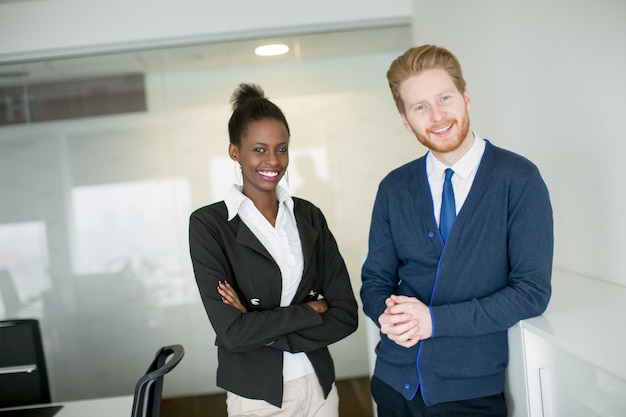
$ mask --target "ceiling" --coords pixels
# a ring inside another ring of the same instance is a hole
[[[133,73],[142,73],[207,69],[234,66],[249,66],[288,61],[299,61],[384,52],[399,49],[403,50],[410,46],[411,40],[410,26],[382,27],[334,32],[329,32],[215,43],[202,44],[127,52],[44,60],[46,61],[0,65],[0,87],[25,85],[43,82],[66,81],[74,79]],[[259,57],[254,54],[254,48],[265,43],[286,43],[291,49],[286,55],[271,57]]]

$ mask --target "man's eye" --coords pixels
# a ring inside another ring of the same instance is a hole
[[[265,152],[266,151],[262,148],[256,148],[255,147],[254,152],[261,153]]]
[[[277,151],[280,153],[284,153],[288,152],[288,148],[284,147],[281,147],[280,149],[279,147]]]
[[[445,96],[444,95],[441,99],[441,101],[446,101],[450,99],[452,97],[448,95]]]
[[[418,111],[422,111],[426,109],[426,106],[424,105],[419,105],[415,107],[415,110]]]

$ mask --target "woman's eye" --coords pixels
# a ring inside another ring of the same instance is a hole
[[[265,152],[266,151],[262,148],[256,148],[255,147],[254,152],[261,153]]]
[[[288,148],[284,147],[281,147],[280,149],[279,147],[277,151],[280,153],[284,153],[288,152]]]

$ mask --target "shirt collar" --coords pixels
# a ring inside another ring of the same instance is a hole
[[[240,211],[243,204],[253,204],[251,200],[246,196],[242,192],[243,187],[240,185],[233,184],[228,190],[224,199],[228,212],[228,221],[232,220]],[[276,194],[279,205],[284,205],[288,209],[290,213],[293,213],[293,209],[294,205],[293,200],[288,191],[283,187],[279,185],[276,190]]]

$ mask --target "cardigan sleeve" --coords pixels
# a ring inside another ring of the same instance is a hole
[[[364,313],[379,327],[378,317],[383,313],[386,307],[385,301],[391,294],[395,294],[397,290],[398,276],[397,270],[398,262],[398,256],[396,252],[390,224],[388,199],[387,195],[389,188],[385,186],[386,182],[384,180],[379,187],[375,200],[371,218],[367,257],[362,267],[362,283],[360,294],[363,304]]]

